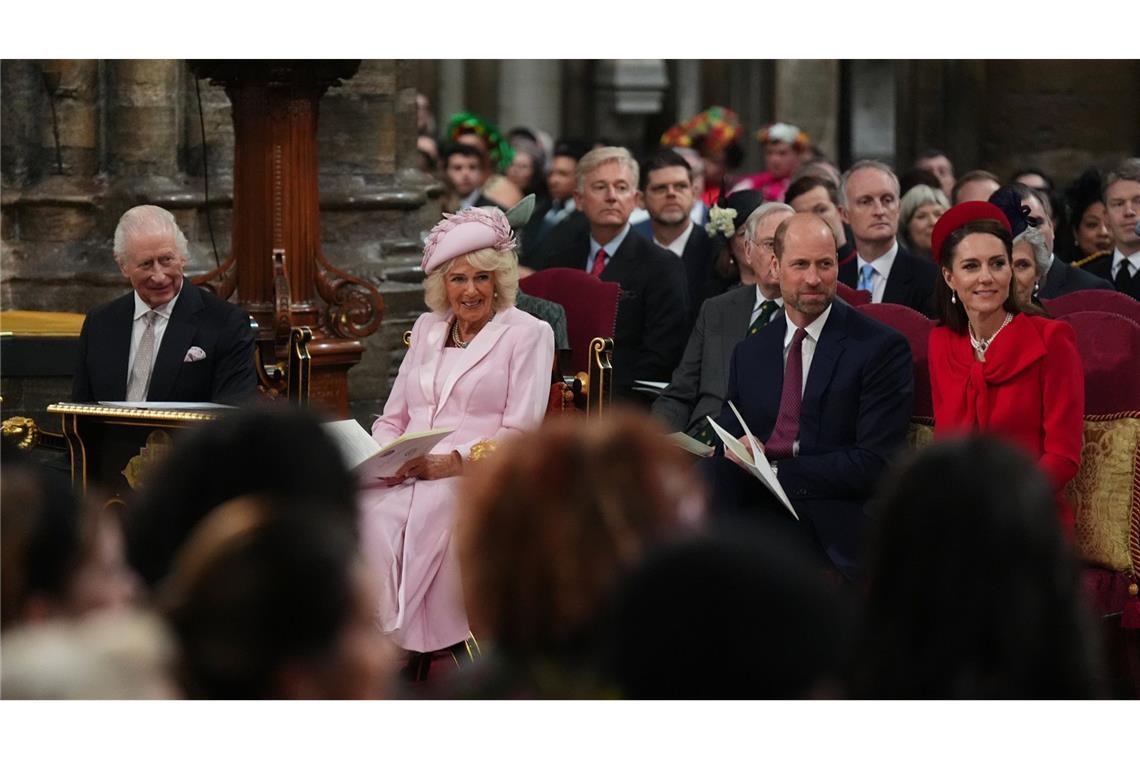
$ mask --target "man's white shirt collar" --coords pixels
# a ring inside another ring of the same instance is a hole
[[[1140,269],[1140,251],[1127,255],[1123,254],[1118,248],[1114,249],[1113,259],[1110,271],[1110,276],[1113,280],[1117,275],[1123,261],[1126,259],[1130,262],[1131,267],[1130,274],[1135,275]]]
[[[694,225],[690,219],[689,223],[684,232],[667,245],[660,241],[654,236],[653,242],[661,247],[671,251],[679,257],[683,255],[685,247],[693,231]]]
[[[810,324],[805,328],[807,336],[811,338],[813,342],[818,342],[820,336],[832,309],[833,304],[829,304],[827,308]],[[785,351],[791,344],[795,333],[799,328],[794,324],[790,318],[786,318],[786,332],[784,342]]]
[[[181,287],[179,292],[168,302],[158,307],[152,308],[142,300],[137,291],[133,292],[135,306],[133,320],[137,320],[149,311],[154,311],[164,318],[169,319],[175,304],[181,292]],[[183,281],[183,287],[185,287],[185,281]]]

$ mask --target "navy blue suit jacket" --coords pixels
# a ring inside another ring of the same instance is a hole
[[[938,269],[932,261],[909,252],[900,242],[898,250],[885,286],[883,297],[883,303],[894,303],[907,306],[931,317],[935,316],[935,308],[932,295],[937,281],[940,276]],[[839,280],[850,287],[857,287],[858,276],[856,256],[850,256],[845,260],[841,259],[839,270]]]
[[[801,406],[798,455],[778,462],[778,478],[801,519],[810,527],[833,563],[848,577],[856,576],[860,562],[864,514],[863,508],[894,455],[904,446],[913,406],[913,370],[911,349],[903,335],[836,299],[817,344],[810,368]],[[766,328],[738,343],[732,358],[726,398],[734,403],[757,440],[767,442],[776,423],[783,384],[783,346],[787,316],[779,315]],[[744,433],[726,403],[717,422],[736,437]]]
[[[152,372],[147,401],[196,401],[237,404],[247,400],[255,393],[257,384],[253,354],[253,335],[248,316],[241,308],[198,288],[185,279],[164,333]],[[92,310],[84,321],[80,337],[79,360],[73,380],[72,400],[77,402],[120,401],[125,399],[134,307],[133,292]],[[205,355],[201,360],[186,363],[185,358],[192,345],[202,349]]]
[[[701,306],[706,298],[706,285],[713,272],[715,253],[712,242],[702,225],[694,225],[681,257],[685,272],[689,305],[688,324],[690,328],[695,322]],[[641,235],[647,240],[654,242],[651,222],[647,220],[631,227],[632,231]]]

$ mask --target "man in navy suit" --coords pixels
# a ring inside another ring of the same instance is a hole
[[[622,398],[647,405],[652,399],[633,390],[635,380],[668,381],[682,354],[687,336],[687,291],[684,268],[678,257],[632,232],[628,219],[639,198],[638,183],[639,167],[625,147],[602,147],[585,154],[577,166],[576,204],[590,224],[559,250],[552,250],[544,266],[574,268],[590,272],[604,281],[618,282],[620,290],[614,335],[614,389]]]
[[[726,399],[735,405],[776,471],[778,480],[798,513],[800,535],[820,549],[840,572],[851,579],[858,575],[864,519],[864,505],[893,457],[904,446],[913,400],[913,365],[908,343],[902,335],[835,298],[838,265],[835,238],[829,224],[814,213],[798,213],[782,222],[776,231],[775,250],[785,311],[765,328],[741,342],[733,352]],[[767,515],[784,510],[760,482],[723,456],[701,463],[713,485],[711,504],[723,515]],[[743,430],[726,404],[717,422],[733,435],[743,436]]]
[[[843,221],[851,226],[856,252],[840,264],[839,280],[853,289],[870,290],[872,303],[895,303],[904,305],[928,315],[933,315],[932,293],[939,274],[933,262],[908,252],[897,240],[900,209],[899,204],[899,181],[889,166],[878,161],[864,160],[854,164],[841,178],[840,197]]]
[[[645,205],[650,217],[647,231],[634,224],[633,230],[648,237],[658,246],[673,253],[680,258],[685,270],[689,305],[688,324],[693,323],[704,299],[706,283],[713,273],[714,253],[712,242],[704,228],[692,221],[691,212],[695,197],[692,171],[688,162],[675,151],[665,148],[654,153],[641,165],[641,179]]]
[[[114,257],[133,288],[132,292],[89,312],[80,335],[79,360],[73,381],[72,400],[78,402],[111,401],[193,401],[237,404],[250,398],[257,388],[253,360],[253,332],[245,311],[192,285],[187,287],[183,274],[188,244],[171,213],[156,206],[143,205],[128,210],[120,220],[114,235]]]

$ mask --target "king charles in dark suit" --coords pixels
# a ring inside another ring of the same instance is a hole
[[[545,268],[568,267],[594,273],[604,281],[618,282],[620,290],[614,337],[614,385],[616,394],[645,405],[651,399],[632,390],[635,380],[667,381],[680,360],[687,336],[687,293],[683,266],[677,256],[660,248],[631,231],[628,219],[638,200],[637,180],[638,166],[625,148],[605,147],[588,152],[578,164],[578,182],[574,201],[589,222],[589,227],[573,237],[561,250],[551,251],[545,259]]]
[[[184,281],[186,241],[170,212],[155,206],[138,206],[124,213],[115,232],[115,258],[134,291],[89,312],[80,335],[79,359],[73,381],[72,400],[78,402],[111,401],[176,401],[236,404],[247,400],[257,391],[253,360],[253,335],[246,312]]]
[[[801,535],[821,550],[838,570],[851,579],[859,574],[865,503],[894,455],[904,446],[913,400],[913,371],[911,351],[904,336],[834,298],[837,263],[835,239],[829,225],[813,213],[800,213],[780,224],[776,246],[785,311],[766,328],[738,344],[732,358],[727,394],[775,467],[779,482],[798,513]],[[713,482],[713,508],[735,515],[782,509],[761,483],[722,456],[701,463]],[[717,422],[737,437],[744,432],[726,405]]]

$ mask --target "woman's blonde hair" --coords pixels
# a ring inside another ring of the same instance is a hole
[[[492,248],[484,248],[449,260],[426,277],[424,281],[424,300],[429,309],[438,314],[444,314],[450,307],[446,293],[445,278],[457,261],[465,261],[477,270],[492,272],[494,277],[494,289],[495,297],[492,304],[493,311],[498,312],[515,305],[518,289],[518,279],[517,256],[513,251],[500,252]]]

